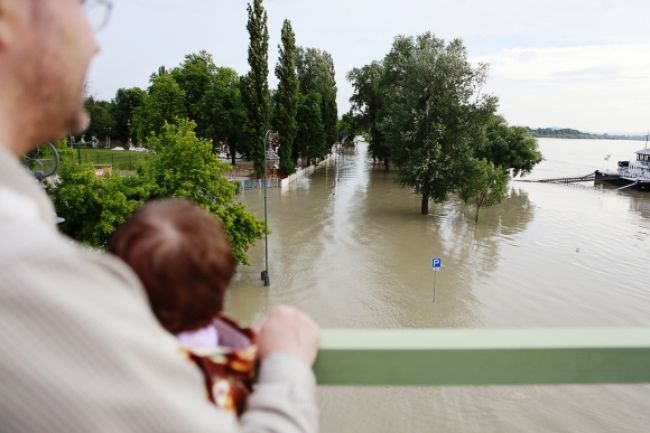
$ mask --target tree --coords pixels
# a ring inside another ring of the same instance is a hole
[[[247,264],[246,250],[263,234],[263,223],[246,210],[245,206],[235,202],[236,186],[222,175],[229,168],[213,154],[211,142],[198,138],[194,132],[195,123],[182,118],[177,125],[165,125],[161,133],[150,138],[149,145],[157,151],[152,157],[142,162],[135,175],[129,176],[114,175],[102,178],[96,176],[91,166],[74,164],[72,154],[64,159],[56,186],[50,189],[58,215],[66,219],[60,227],[65,233],[81,242],[98,247],[103,247],[120,224],[139,206],[147,200],[174,197],[183,197],[189,199],[221,219],[232,246],[235,257],[241,262]]]
[[[321,104],[320,98],[320,94],[315,92],[310,92],[308,95],[299,95],[297,113],[298,129],[296,139],[296,148],[299,152],[301,157],[311,163],[313,160],[322,156],[326,146],[325,141],[325,134],[323,126],[320,108]]]
[[[297,56],[297,71],[298,75],[300,92],[304,95],[311,93],[318,93],[320,96],[320,108],[326,145],[325,150],[336,141],[337,136],[336,125],[338,120],[337,105],[336,101],[337,91],[334,66],[332,57],[329,53],[313,48],[299,48]]]
[[[345,144],[353,141],[358,129],[357,123],[351,109],[350,112],[344,114],[341,118],[337,123],[337,132],[338,140],[343,142]]]
[[[251,148],[251,155],[254,161],[257,176],[261,177],[265,171],[264,160],[265,143],[263,142],[266,132],[269,128],[269,118],[270,108],[268,80],[268,41],[267,14],[263,6],[263,0],[253,0],[253,4],[247,4],[248,17],[247,28],[250,39],[248,51],[248,62],[250,66],[250,71],[242,82],[242,93],[244,104],[246,108],[248,121],[246,126],[248,138],[252,141]]]
[[[246,114],[241,97],[239,76],[233,69],[216,66],[212,56],[204,50],[194,54],[186,55],[183,63],[171,71],[171,75],[183,91],[185,96],[184,103],[184,110],[190,119],[196,122],[196,132],[199,136],[211,139],[215,147],[221,142],[229,144],[233,166],[236,162],[235,157],[237,151],[243,148],[242,126],[246,120]]]
[[[274,117],[275,129],[279,132],[280,142],[279,154],[280,158],[279,172],[281,176],[287,176],[295,171],[294,156],[294,143],[297,133],[298,127],[296,119],[297,113],[298,87],[298,80],[296,70],[296,56],[297,52],[294,33],[290,21],[285,19],[282,27],[281,38],[282,44],[278,46],[279,52],[279,60],[274,72],[279,81],[276,97],[277,103]]]
[[[114,124],[112,113],[114,107],[111,102],[103,101],[95,101],[93,97],[86,98],[85,107],[89,114],[91,122],[85,133],[91,137],[97,137],[98,139],[102,139],[107,136],[111,135]]]
[[[145,90],[135,87],[133,88],[122,88],[118,90],[113,101],[113,111],[112,113],[114,124],[112,136],[119,140],[126,142],[133,138],[133,132],[135,112],[142,106],[147,95]]]
[[[338,115],[337,100],[337,90],[334,64],[332,56],[328,53],[324,51],[324,59],[326,63],[327,72],[324,76],[322,86],[321,95],[322,99],[321,108],[323,119],[323,123],[325,135],[326,149],[330,148],[337,138],[337,128]]]
[[[212,139],[213,145],[223,141],[229,146],[232,164],[236,165],[236,152],[242,152],[246,153],[244,137],[242,127],[246,121],[246,110],[243,104],[240,88],[240,77],[233,69],[217,67],[207,91],[198,105],[199,109],[197,124],[203,124],[203,137]]]
[[[501,202],[506,193],[509,177],[507,171],[491,162],[484,159],[477,159],[471,158],[467,163],[464,172],[466,179],[459,188],[459,195],[464,202],[468,204],[476,205],[475,222],[478,223],[480,209],[483,207],[488,207]]]
[[[136,110],[135,117],[136,129],[140,137],[147,137],[151,135],[155,135],[161,132],[165,123],[171,123],[175,122],[177,118],[185,116],[185,99],[186,95],[184,91],[171,75],[167,73],[159,75],[153,75],[148,94],[141,107]]]
[[[542,161],[542,154],[539,152],[536,139],[531,136],[527,128],[519,127],[512,127],[508,126],[504,118],[500,116],[493,116],[489,122],[486,129],[484,144],[477,150],[477,156],[485,158],[493,162],[496,166],[512,170],[514,177],[521,173],[529,173],[535,165]]]
[[[379,124],[381,119],[382,99],[383,95],[381,81],[384,74],[383,64],[380,62],[375,61],[361,68],[356,68],[349,72],[347,77],[354,89],[354,93],[350,100],[352,104],[352,110],[357,113],[357,122],[359,126],[368,132],[370,136],[370,141],[369,150],[373,158],[383,162],[387,171],[389,169],[390,157],[390,148],[379,128]]]
[[[138,178],[122,177],[118,175],[114,175],[103,178],[97,177],[92,165],[80,165],[73,162],[74,155],[70,154],[67,158],[62,155],[62,164],[59,170],[57,183],[55,187],[49,189],[58,216],[65,219],[59,227],[67,235],[79,241],[95,247],[105,247],[112,234],[123,221],[140,205],[147,199],[150,185]]]
[[[235,203],[236,185],[228,181],[222,174],[230,168],[214,155],[211,142],[200,138],[194,133],[195,123],[188,120],[180,120],[177,125],[165,125],[161,134],[150,139],[149,144],[157,152],[156,156],[140,169],[139,176],[147,179],[146,183],[155,186],[148,199],[157,199],[169,197],[180,197],[187,198],[221,219],[231,244],[235,257],[241,262],[247,264],[246,250],[258,239],[262,237],[264,225],[246,210],[245,206],[239,203]]]
[[[207,137],[206,130],[209,126],[209,122],[202,122],[204,105],[202,102],[206,94],[214,84],[213,78],[217,72],[217,67],[214,63],[213,58],[207,51],[203,50],[198,53],[186,55],[183,63],[171,71],[171,75],[185,93],[185,112],[189,118],[197,122],[197,133],[203,137]]]
[[[380,131],[392,146],[391,159],[399,166],[402,184],[414,188],[421,196],[421,214],[428,214],[430,198],[437,202],[446,200],[449,193],[457,190],[467,177],[462,171],[473,154],[473,146],[482,128],[481,122],[487,114],[494,111],[495,101],[493,97],[476,95],[485,79],[485,66],[473,67],[468,60],[465,48],[460,40],[454,40],[447,44],[428,32],[415,38],[397,37],[390,52],[384,60],[385,110],[379,125]]]

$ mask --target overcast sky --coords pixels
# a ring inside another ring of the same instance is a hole
[[[511,124],[535,127],[571,127],[586,131],[645,133],[650,127],[650,0],[395,0],[264,0],[269,17],[270,44],[269,63],[271,87],[278,83],[273,74],[282,20],[291,19],[298,45],[323,49],[333,54],[337,74],[339,114],[348,110],[352,88],[344,77],[349,70],[382,58],[390,49],[394,35],[415,35],[429,30],[443,39],[462,38],[472,61],[490,63],[490,72],[486,90],[500,97],[500,111]],[[243,75],[247,70],[246,0],[113,0],[114,6],[110,24],[97,35],[102,48],[90,71],[89,92],[102,99],[112,99],[119,87],[147,87],[150,74],[162,65],[170,67],[178,65],[186,54],[205,49],[213,55],[218,65],[231,67]]]

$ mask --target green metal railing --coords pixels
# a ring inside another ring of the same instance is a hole
[[[650,328],[550,329],[492,330],[483,329],[433,330],[323,330],[321,337],[321,348],[314,368],[319,385],[399,385],[403,386],[460,385],[586,384],[627,383],[650,383]]]

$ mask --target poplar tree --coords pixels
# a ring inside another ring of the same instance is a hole
[[[279,150],[280,162],[279,171],[282,176],[287,176],[295,171],[294,157],[297,160],[297,154],[294,150],[294,143],[298,129],[296,118],[298,98],[298,80],[296,70],[296,57],[297,53],[295,35],[289,20],[285,20],[281,32],[281,45],[278,45],[279,53],[279,60],[274,72],[279,81],[277,93],[277,107],[275,119],[276,123],[275,128],[279,133],[280,139],[280,146]]]
[[[298,127],[295,144],[304,162],[311,163],[324,155],[326,146],[326,137],[322,119],[321,106],[321,95],[317,92],[311,92],[306,95],[299,94],[297,115]]]
[[[325,134],[325,146],[323,147],[324,153],[318,157],[324,156],[327,152],[329,147],[336,141],[337,135],[336,129],[338,117],[336,100],[337,94],[334,65],[332,56],[328,52],[312,48],[299,48],[297,58],[297,69],[300,91],[302,95],[307,95],[314,92],[320,94],[320,109],[323,129]]]
[[[252,4],[247,5],[248,16],[247,29],[249,33],[250,41],[248,52],[248,60],[250,71],[242,82],[243,98],[248,116],[247,128],[247,134],[251,144],[251,155],[253,159],[257,176],[261,177],[264,172],[264,153],[266,145],[264,141],[265,134],[269,127],[270,102],[268,80],[268,43],[269,37],[267,25],[268,18],[262,0],[253,0]]]

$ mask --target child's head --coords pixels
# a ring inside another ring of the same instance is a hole
[[[236,265],[229,243],[218,220],[206,211],[183,199],[170,199],[162,201],[149,202],[137,210],[116,232],[110,242],[109,250],[131,266],[141,280],[147,292],[153,311],[164,328],[173,333],[191,331],[208,325],[222,309],[224,293],[235,271]]]

